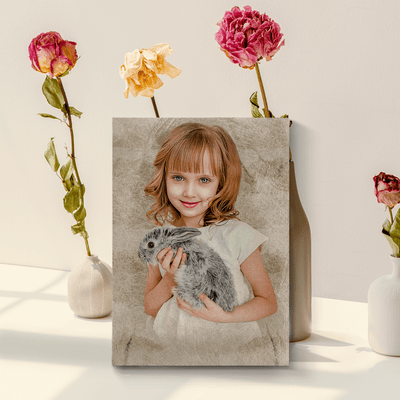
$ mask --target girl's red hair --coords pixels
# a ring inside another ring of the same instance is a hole
[[[218,191],[204,217],[204,226],[221,221],[237,218],[239,213],[234,206],[239,190],[241,175],[241,167],[239,155],[234,142],[228,133],[220,127],[216,126],[212,127],[197,123],[185,123],[173,129],[170,133],[161,147],[154,162],[155,170],[154,178],[144,189],[146,195],[153,197],[156,201],[147,213],[148,218],[157,225],[163,225],[170,213],[173,222],[180,218],[180,214],[170,202],[167,196],[166,175],[169,170],[199,173],[203,170],[203,162],[205,151],[209,154],[213,174],[219,178],[219,186]]]

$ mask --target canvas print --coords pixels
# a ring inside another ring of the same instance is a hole
[[[112,364],[118,366],[181,366],[224,365],[285,366],[289,363],[289,121],[285,119],[241,118],[113,118],[113,344]]]

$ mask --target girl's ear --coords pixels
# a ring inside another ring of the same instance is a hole
[[[173,229],[173,230],[170,237],[177,241],[183,241],[188,240],[197,236],[201,235],[201,233],[199,229],[188,227],[180,227]]]

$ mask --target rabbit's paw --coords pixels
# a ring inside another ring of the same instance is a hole
[[[197,310],[201,309],[205,307],[205,304],[197,297],[193,297],[195,298],[191,298],[188,302],[193,309]]]

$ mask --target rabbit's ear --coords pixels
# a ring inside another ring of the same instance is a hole
[[[201,231],[195,228],[185,227],[174,228],[173,230],[170,237],[175,241],[185,241],[195,237],[201,235]]]

